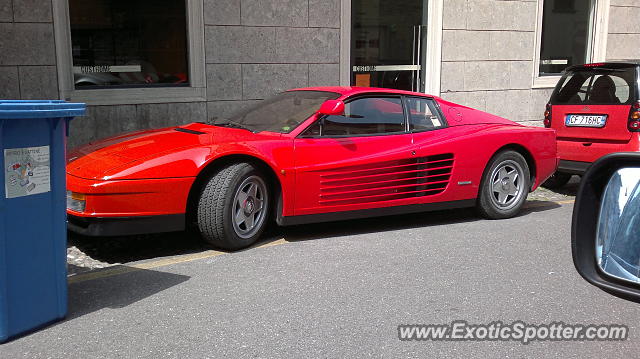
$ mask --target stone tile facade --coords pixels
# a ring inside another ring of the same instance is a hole
[[[106,134],[110,135],[142,129],[157,128],[186,124],[193,122],[197,119],[206,119],[207,107],[205,102],[197,102],[193,103],[174,103],[104,106],[88,106],[87,115],[71,122],[72,135],[69,139],[69,148],[91,140],[103,138]]]
[[[611,5],[610,9],[607,48],[607,60],[616,60],[640,59],[640,47],[637,46],[640,40],[640,28],[637,23],[640,18],[640,1],[634,0],[611,0]]]
[[[534,64],[533,59],[536,34],[535,29],[537,10],[537,1],[473,0],[448,0],[444,2],[441,95],[445,99],[483,110],[516,121],[533,121],[542,119],[546,104],[551,93],[551,89],[533,89]]]
[[[265,97],[290,88],[320,85],[338,85],[340,65],[340,0],[204,0],[206,61],[208,109],[208,119],[227,116],[236,110]]]
[[[173,125],[225,117],[272,94],[289,88],[322,85],[338,85],[340,80],[341,58],[341,0],[201,0],[203,5],[206,95],[200,102],[99,106],[89,106],[88,116],[73,122],[70,147],[125,131]],[[517,121],[541,120],[551,88],[533,88],[535,33],[538,0],[444,0],[443,24],[441,96],[446,99],[477,108]],[[57,0],[0,0],[0,97],[12,99],[44,99],[59,98],[52,4]],[[611,0],[606,55],[609,60],[640,58],[640,48],[631,45],[640,43],[640,29],[634,23],[640,16],[640,2],[636,0]]]
[[[0,84],[0,99],[59,99],[53,28],[52,9],[50,0],[0,0]]]

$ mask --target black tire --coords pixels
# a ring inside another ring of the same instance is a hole
[[[519,212],[527,197],[530,190],[530,171],[526,161],[522,155],[514,151],[508,150],[497,154],[491,159],[484,172],[477,202],[477,209],[482,216],[489,219],[501,219],[513,217]]]
[[[245,248],[256,242],[264,230],[268,221],[271,208],[271,193],[265,176],[253,166],[247,163],[236,163],[223,168],[212,176],[203,189],[198,200],[197,211],[197,224],[203,239],[207,242],[217,247],[228,250],[236,250]],[[251,193],[255,187],[255,196]]]
[[[564,173],[559,172],[555,172],[552,176],[543,183],[542,186],[548,189],[557,189],[561,188],[567,184],[570,180],[572,176],[572,175]]]

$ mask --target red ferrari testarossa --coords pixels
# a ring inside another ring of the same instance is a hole
[[[555,130],[524,126],[499,117],[424,94],[385,89],[342,87],[291,89],[227,119],[219,120],[212,124],[194,123],[184,126],[126,134],[87,145],[69,153],[67,168],[69,229],[86,235],[103,236],[178,231],[195,224],[205,240],[221,248],[236,249],[248,246],[257,240],[269,220],[285,225],[475,206],[483,216],[493,219],[512,217],[518,213],[529,193],[554,173],[557,165]]]

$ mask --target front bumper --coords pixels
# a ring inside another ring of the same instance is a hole
[[[67,175],[67,191],[85,196],[85,210],[81,214],[68,210],[69,214],[81,217],[103,218],[112,217],[140,217],[169,215],[186,212],[187,200],[196,177],[186,177],[140,180],[93,180]]]
[[[149,216],[121,217],[83,217],[67,214],[67,227],[70,231],[87,236],[120,236],[181,231],[185,230],[185,214],[180,214]]]

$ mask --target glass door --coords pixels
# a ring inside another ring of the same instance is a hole
[[[427,0],[352,0],[351,65],[351,84],[355,86],[389,88],[423,92],[425,80],[423,71],[426,55],[426,38]]]

